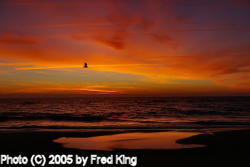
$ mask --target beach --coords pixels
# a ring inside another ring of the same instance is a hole
[[[37,163],[44,162],[44,166],[105,166],[176,167],[198,167],[202,166],[207,167],[221,166],[230,167],[249,166],[248,160],[250,132],[249,128],[250,122],[250,116],[249,97],[181,97],[177,98],[161,97],[143,97],[139,98],[127,97],[119,98],[62,98],[48,99],[44,98],[30,99],[2,99],[0,105],[1,110],[0,113],[0,140],[1,166],[32,166],[32,157],[38,161]],[[43,166],[41,163],[37,166]]]
[[[102,157],[106,157],[120,155],[124,155],[128,157],[137,157],[137,162],[136,166],[169,166],[167,167],[185,166],[249,166],[249,160],[248,162],[250,143],[249,145],[250,135],[250,129],[241,129],[239,130],[225,130],[201,132],[202,133],[191,137],[180,139],[175,142],[186,145],[189,144],[198,144],[205,145],[205,147],[192,148],[176,149],[115,149],[111,151],[87,150],[72,148],[65,148],[62,144],[54,142],[53,141],[62,137],[75,137],[88,138],[96,136],[100,136],[131,133],[139,132],[142,133],[146,133],[165,132],[165,130],[109,130],[69,131],[65,130],[35,131],[3,131],[0,133],[1,137],[0,139],[1,143],[0,148],[2,154],[13,156],[25,156],[29,158],[34,154],[41,154],[46,156],[44,157],[49,157],[49,155],[67,155],[72,154],[74,158],[76,155],[81,156],[89,157],[92,155],[96,155]],[[114,163],[110,165],[106,164],[108,166],[133,166],[130,164],[116,164]],[[88,162],[85,166],[104,166],[101,164],[97,164]],[[71,164],[65,166],[83,166],[82,164],[76,165]],[[61,166],[59,165],[50,165],[46,164],[45,166]],[[9,165],[3,164],[0,166],[13,166]],[[26,166],[32,165],[29,162]]]

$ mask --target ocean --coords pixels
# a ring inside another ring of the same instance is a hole
[[[40,130],[53,129],[140,129],[203,129],[226,128],[250,128],[250,97],[157,97],[106,97],[100,98],[93,97],[89,98],[35,98],[29,99],[25,98],[15,99],[0,99],[0,130],[36,129]]]

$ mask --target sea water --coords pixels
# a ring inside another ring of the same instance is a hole
[[[103,129],[198,129],[221,128],[250,128],[250,97],[162,97],[108,97],[98,98],[92,97],[90,98],[37,98],[29,99],[25,98],[21,99],[0,99],[0,129],[4,130],[15,129]]]

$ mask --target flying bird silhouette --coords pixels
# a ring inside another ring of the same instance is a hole
[[[85,63],[84,68],[88,68],[87,63]]]

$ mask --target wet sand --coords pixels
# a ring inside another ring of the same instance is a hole
[[[29,157],[33,154],[43,154],[47,157],[51,154],[70,154],[84,156],[89,156],[92,154],[97,154],[98,156],[123,155],[121,154],[132,157],[136,156],[138,161],[136,166],[175,167],[183,166],[186,167],[190,166],[194,167],[203,166],[217,166],[234,167],[249,166],[250,163],[248,159],[250,154],[250,130],[236,130],[216,132],[205,134],[201,134],[183,139],[177,140],[177,143],[182,144],[197,144],[206,145],[206,147],[179,149],[116,149],[112,151],[85,150],[70,148],[66,148],[62,147],[62,144],[53,142],[53,141],[62,137],[89,137],[109,135],[120,134],[126,132],[157,132],[157,130],[150,130],[146,131],[136,130],[113,130],[111,131],[88,131],[84,132],[72,131],[31,131],[15,132],[0,132],[0,154],[8,154],[11,156],[16,156],[20,155]],[[132,166],[128,164],[126,165],[106,165],[109,166]],[[90,165],[88,162],[86,166],[104,166],[102,165]],[[81,165],[60,165],[63,166],[83,166]],[[59,165],[45,165],[48,166],[61,166]],[[12,165],[4,165],[8,167]],[[21,165],[25,167],[29,165]]]
[[[142,132],[130,132],[118,134],[114,134],[101,136],[89,137],[62,137],[53,141],[57,143],[61,143],[63,147],[69,148],[73,148],[85,150],[111,151],[119,149],[134,149],[132,150],[139,149],[177,149],[188,148],[203,147],[206,145],[188,144],[182,144],[176,143],[177,140],[190,137],[196,135],[201,134],[196,132],[180,132],[176,131],[158,132]]]

